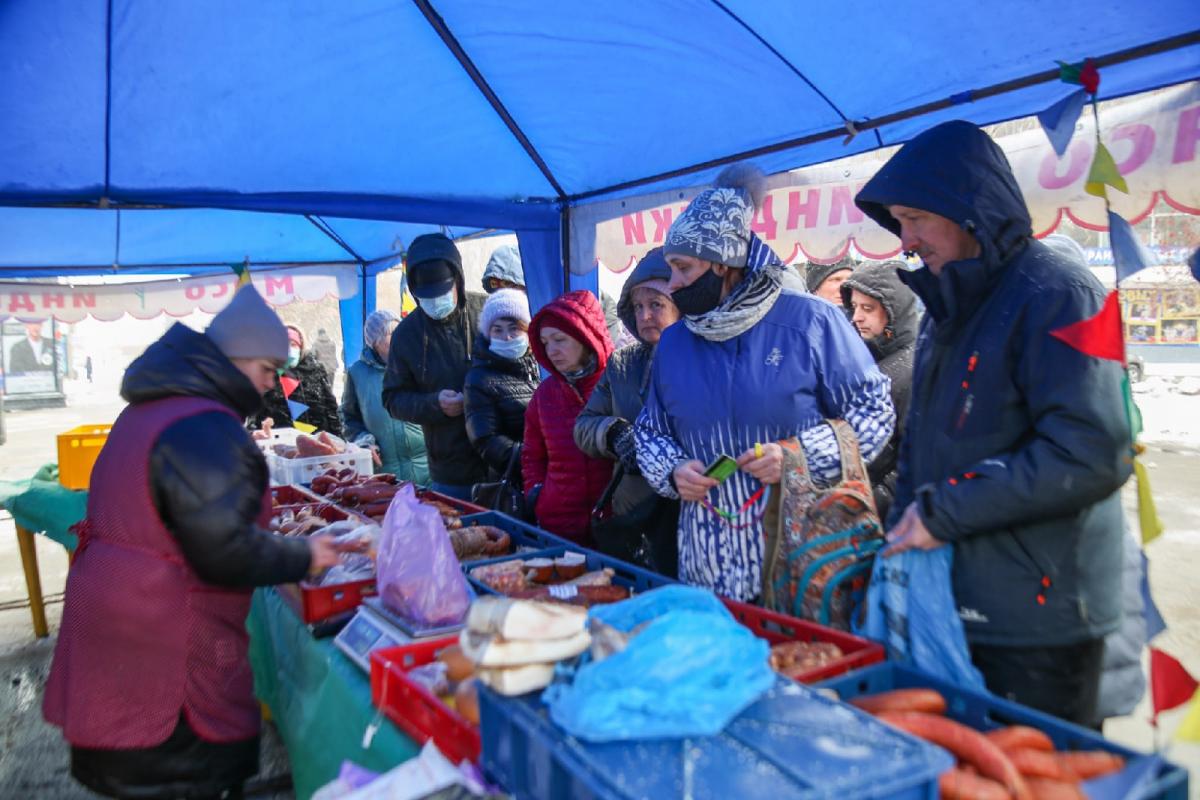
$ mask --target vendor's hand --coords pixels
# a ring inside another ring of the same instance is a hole
[[[463,412],[463,396],[461,392],[447,389],[439,392],[438,397],[439,404],[443,413],[450,417],[454,417],[461,416]]]
[[[270,438],[274,422],[273,418],[267,417],[262,423],[261,429],[252,432],[252,438],[255,440],[265,440]]]
[[[685,501],[698,502],[703,499],[711,489],[719,485],[718,481],[703,474],[705,469],[704,464],[697,460],[692,460],[679,465],[673,472],[674,483],[681,499]]]
[[[309,573],[314,575],[336,565],[339,560],[339,554],[333,542],[333,537],[326,535],[313,535],[307,539],[310,550],[310,560]]]
[[[374,465],[378,467],[382,465],[380,450],[378,446],[371,446],[369,449],[371,453],[372,458]]]
[[[886,534],[888,545],[882,552],[883,557],[889,557],[910,549],[931,550],[943,546],[944,542],[937,539],[931,534],[920,516],[915,503],[909,503],[899,523]]]
[[[738,467],[763,483],[769,485],[777,484],[781,481],[782,465],[782,447],[775,443],[760,445],[761,456],[756,452],[756,448],[750,448],[740,455],[737,460]]]

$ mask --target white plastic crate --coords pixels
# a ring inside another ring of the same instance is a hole
[[[273,453],[273,447],[277,444],[284,444],[294,446],[298,437],[302,433],[298,430],[290,427],[285,427],[281,428],[273,428],[270,437],[266,439],[255,439],[254,441],[265,454]]]
[[[340,470],[347,468],[354,469],[357,474],[368,475],[373,474],[373,460],[369,450],[348,443],[346,452],[338,455],[288,459],[276,455],[268,450],[266,457],[270,471],[272,485],[309,484],[313,478],[333,468]]]

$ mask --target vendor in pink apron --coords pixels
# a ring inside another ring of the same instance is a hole
[[[267,463],[240,422],[257,410],[288,354],[286,328],[253,287],[242,288],[202,334],[177,323],[127,368],[120,392],[129,403],[115,423],[92,473],[86,520],[78,526],[79,544],[68,578],[62,623],[42,709],[47,720],[61,728],[72,749],[72,776],[91,789],[116,798],[237,798],[258,765],[260,710],[254,696],[245,624],[253,587],[294,581],[337,562],[329,538],[287,539],[264,530],[270,515]]]

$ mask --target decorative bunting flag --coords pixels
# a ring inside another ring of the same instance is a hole
[[[311,434],[317,431],[317,426],[293,420],[293,425],[295,429],[307,434]]]
[[[1150,647],[1150,680],[1152,693],[1153,723],[1157,725],[1157,717],[1160,712],[1178,707],[1192,699],[1200,685],[1175,658],[1158,649]]]
[[[1106,198],[1105,184],[1128,194],[1128,187],[1126,181],[1121,175],[1109,150],[1104,144],[1098,142],[1095,155],[1085,185],[1085,192],[1101,198]]]
[[[1139,459],[1135,458],[1133,464],[1134,470],[1137,480],[1137,499],[1139,523],[1141,531],[1141,538],[1143,546],[1147,545],[1160,536],[1164,529],[1157,513],[1150,486],[1146,469]]]
[[[1149,566],[1148,559],[1144,552],[1140,552],[1140,556],[1142,567],[1142,573],[1140,591],[1143,603],[1143,615],[1146,626],[1146,642],[1150,641],[1167,627],[1151,594],[1149,584]]]
[[[249,259],[241,264],[233,264],[231,267],[237,276],[238,280],[236,286],[236,290],[244,286],[251,283],[251,272],[249,266]]]
[[[282,374],[279,379],[282,390],[286,399],[291,397],[290,396],[298,386],[300,382],[296,379]]]
[[[293,421],[304,414],[310,407],[306,405],[289,399],[287,403]]]
[[[1122,217],[1109,209],[1108,215],[1110,242],[1118,283],[1146,268],[1158,264],[1158,259],[1140,240],[1130,224]]]
[[[1200,743],[1200,688],[1192,697],[1190,709],[1174,735],[1177,740],[1191,742]]]
[[[1193,253],[1188,262],[1193,276],[1197,281],[1200,281],[1200,248],[1196,248],[1198,249]]]
[[[1064,82],[1083,86],[1088,93],[1094,95],[1098,90],[1100,79],[1099,71],[1093,60],[1089,58],[1082,62],[1071,64],[1061,61],[1057,61],[1060,68],[1060,79]]]
[[[1099,358],[1113,360],[1125,365],[1125,357],[1118,292],[1114,289],[1108,295],[1102,308],[1095,316],[1050,332],[1052,336],[1086,354]]]
[[[1074,133],[1078,119],[1087,100],[1087,92],[1080,88],[1038,114],[1037,117],[1053,148],[1060,157],[1064,155]]]

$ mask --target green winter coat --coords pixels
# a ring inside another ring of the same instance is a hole
[[[359,360],[348,368],[340,411],[347,440],[363,446],[375,445],[379,447],[382,464],[377,471],[393,473],[401,480],[411,481],[422,486],[429,484],[429,473],[424,436],[420,426],[391,418],[383,404],[382,387],[386,366],[371,347],[365,347]]]

